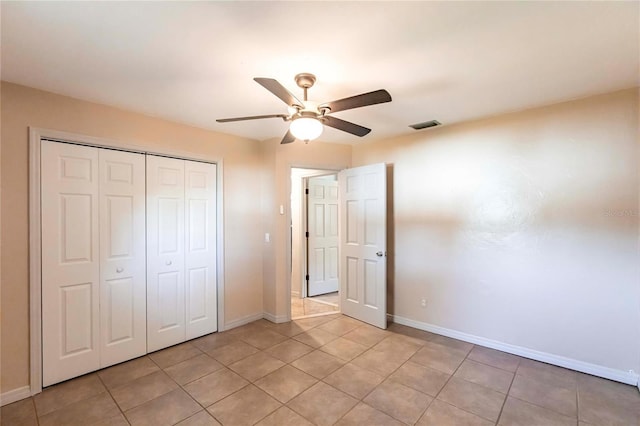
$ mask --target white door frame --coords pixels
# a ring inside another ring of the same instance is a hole
[[[41,320],[42,316],[41,271],[41,184],[40,179],[41,139],[49,139],[82,145],[164,156],[189,160],[209,162],[217,164],[216,208],[217,212],[217,288],[218,304],[217,308],[218,324],[218,331],[225,330],[224,315],[224,259],[223,158],[164,148],[150,148],[140,144],[131,144],[119,141],[29,126],[29,271],[30,315],[30,394],[34,395],[42,391],[42,333]],[[291,283],[288,277],[289,293]]]
[[[337,174],[346,167],[337,165],[297,164],[289,164],[287,169],[288,173],[286,181],[286,194],[289,194],[288,201],[288,206],[285,210],[285,219],[287,224],[287,233],[284,237],[286,244],[286,258],[287,262],[286,267],[286,289],[285,293],[287,310],[286,311],[286,317],[284,321],[291,321],[292,316],[291,311],[291,298],[292,282],[291,278],[292,264],[292,252],[291,229],[292,217],[290,196],[292,188],[291,179],[292,169],[308,169],[323,170],[317,175],[324,175]],[[304,231],[301,226],[301,235],[304,236]],[[300,178],[302,179],[310,177],[315,175],[311,175]],[[307,204],[303,200],[302,204]],[[304,194],[304,187],[302,190]],[[303,283],[303,286],[307,285]]]

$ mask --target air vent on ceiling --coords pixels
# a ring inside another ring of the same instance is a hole
[[[415,124],[409,126],[416,130],[419,130],[427,128],[435,127],[441,125],[440,121],[435,120],[431,120],[429,121],[423,122]]]

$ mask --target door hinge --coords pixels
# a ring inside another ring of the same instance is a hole
[[[305,233],[305,237],[308,238],[309,238],[309,233],[307,230]]]
[[[309,281],[309,275],[306,275],[305,277],[306,281]]]
[[[308,195],[309,193],[309,189],[307,188],[305,188],[305,194]]]

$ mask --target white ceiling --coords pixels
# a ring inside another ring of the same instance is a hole
[[[2,79],[21,84],[236,135],[262,140],[284,135],[288,125],[279,119],[219,124],[216,118],[286,112],[286,105],[255,82],[252,77],[273,77],[301,98],[293,77],[300,72],[313,72],[319,79],[310,92],[310,99],[323,102],[382,88],[389,90],[394,102],[336,113],[338,117],[372,128],[372,133],[363,139],[332,129],[326,129],[320,140],[352,144],[414,132],[408,124],[434,119],[449,124],[639,85],[639,2],[210,2],[1,2]]]

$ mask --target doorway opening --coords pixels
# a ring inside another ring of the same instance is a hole
[[[291,168],[291,319],[327,315],[340,312],[340,305],[338,271],[339,260],[338,251],[338,176],[335,170]]]

